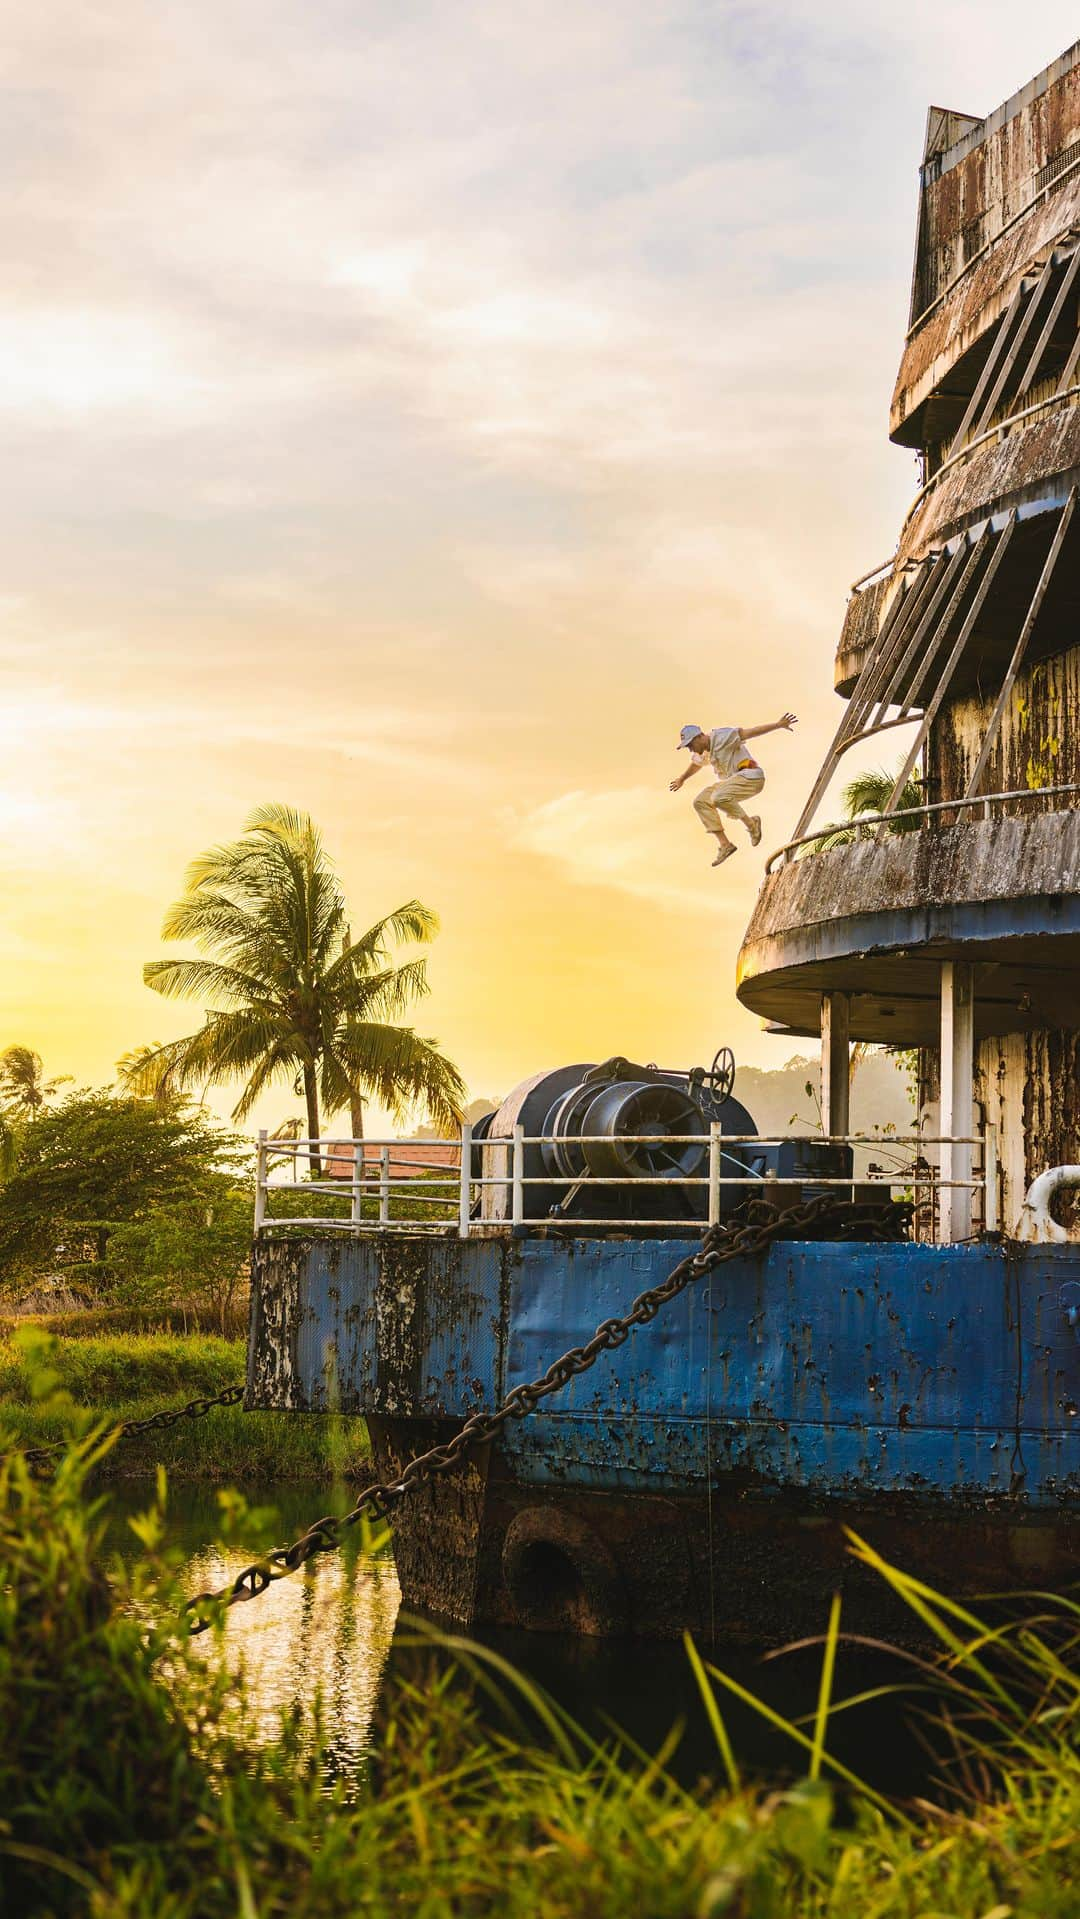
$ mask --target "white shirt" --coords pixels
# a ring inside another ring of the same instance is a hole
[[[696,768],[711,762],[719,780],[727,778],[737,770],[740,762],[756,764],[739,730],[732,727],[719,727],[709,730],[709,749],[704,754],[694,753],[691,757]]]

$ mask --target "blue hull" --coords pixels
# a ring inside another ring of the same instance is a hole
[[[773,1637],[807,1624],[807,1598],[853,1576],[843,1554],[845,1523],[951,1589],[1062,1581],[1079,1572],[1080,1347],[1070,1314],[1080,1298],[1080,1251],[1074,1247],[787,1244],[719,1268],[526,1420],[512,1422],[464,1474],[402,1507],[394,1530],[407,1603],[464,1620],[669,1633],[688,1623]],[[247,1404],[319,1411],[333,1404],[368,1417],[379,1465],[388,1469],[542,1371],[700,1244],[676,1239],[433,1239],[268,1242],[257,1248]]]

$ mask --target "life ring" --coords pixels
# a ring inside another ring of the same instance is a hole
[[[507,1529],[502,1548],[502,1574],[514,1611],[522,1623],[535,1630],[565,1631],[594,1636],[618,1635],[629,1630],[630,1612],[625,1585],[617,1563],[606,1544],[584,1520],[572,1513],[548,1506],[537,1506],[518,1512]]]

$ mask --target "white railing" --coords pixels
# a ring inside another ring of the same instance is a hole
[[[979,1222],[984,1233],[998,1231],[998,1152],[996,1127],[988,1124],[981,1136],[854,1134],[842,1136],[799,1135],[799,1140],[850,1147],[896,1163],[869,1165],[846,1176],[818,1175],[810,1169],[783,1176],[749,1170],[738,1153],[786,1144],[793,1136],[726,1135],[715,1122],[707,1135],[530,1135],[520,1125],[507,1137],[473,1139],[469,1125],[454,1140],[313,1141],[277,1142],[259,1134],[256,1160],[255,1233],[294,1227],[345,1233],[438,1231],[468,1237],[562,1223],[568,1227],[643,1229],[684,1225],[689,1233],[700,1223],[626,1214],[611,1218],[529,1211],[530,1188],[561,1189],[574,1198],[582,1191],[664,1187],[707,1192],[707,1222],[719,1222],[725,1190],[756,1188],[770,1198],[783,1188],[840,1189],[880,1185],[886,1195],[899,1189],[914,1199],[921,1238],[936,1237],[940,1194],[953,1188],[981,1199]],[[526,1171],[527,1149],[555,1145],[563,1151],[600,1143],[610,1149],[701,1147],[707,1171],[689,1174],[538,1174]],[[342,1163],[352,1157],[349,1177],[313,1178],[297,1184],[269,1178],[274,1160]],[[284,1199],[330,1194],[345,1210],[331,1216],[278,1210]],[[925,1151],[947,1148],[946,1162],[971,1175],[946,1178]],[[424,1148],[442,1148],[441,1157],[423,1158]],[[487,1193],[496,1203],[485,1211]]]
[[[904,807],[887,814],[869,815],[825,825],[778,848],[766,858],[765,873],[771,873],[778,861],[788,865],[798,849],[834,835],[844,835],[843,844],[857,843],[865,829],[883,826],[903,832],[916,830],[908,823],[952,811],[980,811],[982,819],[989,819],[991,806],[1008,802],[1027,802],[1080,793],[1080,783],[1070,783],[1030,789],[1022,789],[954,798],[910,808]]]

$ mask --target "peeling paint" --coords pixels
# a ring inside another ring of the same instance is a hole
[[[1030,1528],[1038,1511],[1061,1515],[1080,1486],[1075,1407],[1080,1406],[1080,1347],[1061,1304],[1061,1280],[1076,1267],[1069,1248],[784,1245],[729,1267],[680,1298],[556,1398],[397,1514],[397,1550],[407,1603],[469,1622],[516,1618],[502,1575],[502,1541],[516,1515],[554,1500],[597,1535],[589,1578],[609,1554],[625,1587],[629,1630],[662,1633],[718,1614],[734,1629],[754,1611],[740,1580],[765,1564],[766,1542],[789,1555],[765,1612],[780,1631],[800,1578],[836,1577],[845,1520],[904,1539],[914,1568],[964,1520],[964,1568],[986,1581],[992,1551],[1000,1577],[1019,1528],[1024,1564],[1036,1551]],[[532,1376],[669,1269],[696,1241],[398,1239],[388,1264],[371,1240],[356,1249],[311,1239],[257,1262],[251,1369],[265,1404],[319,1404],[327,1347],[333,1348],[345,1403],[369,1417],[379,1470],[396,1472],[406,1457],[449,1435],[461,1418]],[[1046,1564],[1080,1550],[1067,1526],[1038,1548]],[[576,1601],[554,1581],[552,1604],[564,1622]],[[297,1356],[293,1373],[274,1364],[278,1346]],[[707,1539],[705,1487],[712,1483],[713,1539]],[[682,1569],[672,1589],[661,1575],[672,1556]],[[1020,1492],[1013,1465],[1018,1445],[1027,1462]]]

